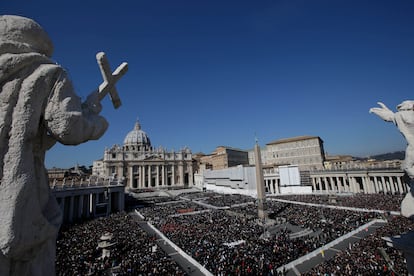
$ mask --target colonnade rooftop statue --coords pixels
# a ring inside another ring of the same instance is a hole
[[[378,102],[380,107],[371,108],[369,112],[375,114],[385,121],[394,123],[405,138],[407,142],[407,146],[405,155],[405,159],[402,164],[402,168],[406,173],[409,178],[410,189],[403,200],[401,206],[401,214],[409,219],[414,220],[414,186],[413,188],[414,180],[414,101],[408,99],[397,106],[397,112],[395,113],[388,108],[385,104]],[[403,233],[400,235],[393,237],[385,237],[387,244],[396,248],[402,251],[406,259],[407,267],[409,275],[414,275],[414,231],[410,231],[407,233]]]
[[[98,53],[97,58],[104,80],[97,90],[91,93],[83,104],[76,94],[65,70],[51,59],[53,44],[49,37],[39,24],[28,18],[11,15],[2,15],[0,19],[0,227],[0,276],[15,275],[54,275],[55,249],[56,237],[62,218],[60,209],[50,191],[47,175],[44,165],[45,152],[57,142],[68,145],[75,145],[100,138],[108,127],[107,121],[99,115],[101,108],[100,100],[109,92],[116,108],[121,104],[113,84],[128,70],[125,62],[112,74],[103,53]]]
[[[405,154],[405,159],[402,164],[402,168],[410,179],[410,191],[405,197],[402,203],[401,208],[401,212],[403,216],[413,219],[414,217],[414,201],[412,184],[414,181],[414,101],[408,101],[404,101],[397,106],[397,112],[395,113],[388,108],[385,104],[379,102],[380,107],[372,108],[370,109],[370,113],[373,113],[377,115],[385,121],[394,123],[405,138],[407,142],[407,146]]]

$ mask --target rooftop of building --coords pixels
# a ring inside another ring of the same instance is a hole
[[[283,143],[295,142],[300,141],[314,139],[318,139],[322,141],[322,140],[319,136],[315,136],[303,135],[305,136],[300,136],[288,138],[280,139],[267,143],[266,145],[282,144]]]

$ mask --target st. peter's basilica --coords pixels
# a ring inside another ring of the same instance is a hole
[[[141,124],[137,121],[133,129],[126,135],[123,145],[115,145],[110,148],[105,150],[103,159],[95,161],[93,165],[93,174],[102,177],[111,177],[124,178],[126,187],[130,189],[150,189],[182,187],[189,187],[193,186],[193,163],[191,150],[187,148],[177,151],[168,151],[161,147],[156,148],[152,146],[149,137],[141,128]]]

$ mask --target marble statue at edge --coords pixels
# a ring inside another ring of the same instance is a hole
[[[11,15],[1,15],[0,20],[0,276],[55,275],[56,236],[63,218],[60,209],[50,190],[46,170],[44,164],[45,152],[57,142],[67,145],[75,145],[100,138],[106,130],[108,125],[107,121],[99,115],[101,108],[100,100],[102,96],[99,89],[89,95],[84,103],[76,94],[66,71],[52,59],[53,45],[49,37],[39,24],[28,18]]]

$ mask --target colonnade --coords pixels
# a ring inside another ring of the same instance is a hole
[[[271,194],[279,194],[280,192],[280,187],[279,189],[280,183],[280,178],[276,177],[266,177],[266,175],[264,180],[265,184],[265,190]]]
[[[340,193],[345,192],[371,194],[379,193],[394,194],[405,194],[408,190],[408,186],[404,181],[404,172],[368,172],[363,173],[359,172],[337,173],[333,172],[325,173],[318,172],[318,174],[311,174],[312,187],[314,192],[322,192],[331,193],[329,192]]]
[[[82,187],[57,189],[52,189],[52,193],[54,194],[59,205],[63,216],[63,221],[69,223],[78,219],[91,218],[102,215],[107,215],[113,212],[116,212],[124,210],[124,185],[117,185],[115,186]]]
[[[193,170],[192,165],[188,165],[184,162],[175,163],[171,164],[160,163],[148,164],[129,164],[128,169],[127,185],[131,188],[155,188],[177,186],[181,187],[186,186],[194,186],[193,174]]]
[[[312,192],[321,193],[358,193],[373,194],[377,193],[396,194],[405,194],[409,191],[409,187],[405,179],[404,172],[398,169],[392,170],[368,170],[362,171],[358,170],[352,171],[313,171],[305,173],[301,171],[301,186],[305,186],[312,185]],[[266,192],[270,194],[280,194],[280,177],[278,173],[272,172],[264,172],[264,180]]]

